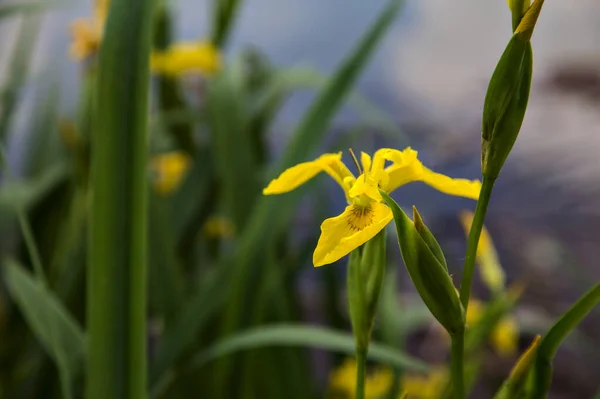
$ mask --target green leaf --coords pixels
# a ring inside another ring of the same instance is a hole
[[[6,17],[15,16],[24,14],[39,13],[47,11],[54,8],[64,8],[76,5],[71,1],[11,1],[0,5],[0,19]]]
[[[156,354],[151,364],[149,381],[152,392],[155,389],[157,382],[163,378],[166,374],[182,356],[185,352],[196,340],[198,333],[210,318],[222,305],[226,299],[224,287],[228,279],[226,268],[220,268],[214,274],[204,278],[203,282],[194,295],[189,298],[172,326],[168,326],[156,350]]]
[[[319,91],[328,84],[329,77],[310,67],[294,67],[277,71],[257,102],[257,107],[261,107],[261,104],[267,103],[280,96],[302,88],[307,88]],[[348,95],[347,104],[354,109],[367,125],[386,137],[397,141],[409,141],[392,117],[382,110],[368,99],[356,91],[353,91]]]
[[[20,309],[33,333],[49,355],[57,364],[60,374],[63,397],[72,398],[72,381],[80,373],[84,352],[84,333],[53,293],[47,290],[43,285],[36,282],[30,274],[14,261],[6,261],[4,275],[10,294]]]
[[[600,283],[598,283],[582,297],[566,312],[560,318],[542,339],[541,343],[538,350],[531,379],[531,399],[538,399],[545,398],[550,387],[552,378],[552,361],[558,349],[564,340],[596,305],[600,300]]]
[[[209,82],[208,87],[206,110],[206,116],[211,135],[212,151],[214,155],[217,168],[216,173],[222,186],[223,205],[228,215],[232,220],[237,230],[242,230],[249,216],[249,212],[259,191],[259,186],[257,173],[258,167],[256,160],[253,155],[248,128],[249,116],[245,101],[246,97],[243,59],[239,56]]]
[[[273,169],[276,173],[280,173],[288,167],[306,160],[313,154],[327,129],[331,120],[341,105],[386,31],[399,11],[401,0],[391,0],[363,38],[320,92],[294,132],[281,158]],[[284,196],[272,197],[261,197],[256,205],[249,211],[251,216],[238,242],[234,264],[235,270],[229,287],[231,295],[225,323],[224,333],[229,333],[236,329],[243,305],[250,287],[248,277],[252,272],[254,265],[260,265],[259,259],[265,244],[274,242],[277,235],[284,228],[286,219],[283,215],[289,215],[299,198],[296,192]]]
[[[1,91],[0,106],[0,144],[4,144],[15,113],[19,92],[28,75],[28,68],[31,64],[31,58],[34,46],[37,39],[41,24],[39,16],[27,17],[21,24],[13,48],[5,81],[11,83]]]
[[[98,61],[98,73],[94,95],[92,118],[92,148],[90,242],[88,252],[87,299],[88,355],[86,389],[86,398],[144,398],[147,391],[147,298],[148,160],[148,141],[147,137],[150,45],[154,1],[138,0],[111,0]]]
[[[190,362],[190,370],[196,369],[220,357],[241,351],[263,347],[286,346],[299,346],[320,349],[352,355],[355,351],[355,344],[352,334],[319,327],[289,324],[264,326],[248,330],[222,340],[203,350],[194,356]],[[404,369],[424,372],[428,370],[429,366],[421,360],[412,357],[392,347],[374,342],[369,345],[368,359]],[[170,380],[164,380],[157,387],[163,389],[169,384]],[[174,374],[169,377],[174,379]],[[153,396],[159,393],[155,391]]]

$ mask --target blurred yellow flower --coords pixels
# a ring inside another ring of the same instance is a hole
[[[401,378],[401,386],[405,394],[407,399],[437,399],[446,387],[449,378],[447,369],[443,366],[440,366],[435,368],[427,374],[418,374],[412,373],[404,374]]]
[[[171,193],[178,188],[191,163],[191,158],[183,152],[174,151],[155,156],[152,160],[152,168],[155,173],[154,186],[157,192],[163,195],[166,195]]]
[[[519,334],[518,325],[515,318],[511,315],[507,315],[499,321],[491,332],[490,339],[492,346],[500,356],[510,356],[516,353],[518,344]],[[467,325],[473,325],[478,323],[483,314],[485,305],[478,300],[472,299],[469,303],[466,316]]]
[[[341,366],[334,370],[330,376],[329,386],[334,392],[345,395],[349,398],[354,398],[356,394],[356,374],[357,370],[356,359],[349,359],[344,360]],[[393,371],[389,368],[376,368],[367,375],[365,383],[365,399],[374,399],[383,398],[389,391],[393,382]]]
[[[505,286],[505,274],[503,269],[499,262],[497,253],[492,241],[490,234],[484,226],[481,233],[476,255],[482,280],[487,287],[494,293],[498,293],[504,290]],[[468,237],[473,218],[473,213],[468,211],[464,211],[460,213],[459,218]]]
[[[285,193],[293,190],[322,172],[327,173],[341,186],[345,193],[348,205],[341,215],[327,219],[321,224],[321,235],[313,255],[313,262],[316,267],[335,262],[372,238],[392,220],[392,212],[383,202],[379,189],[390,192],[405,184],[416,181],[421,181],[446,194],[466,197],[474,199],[478,198],[481,186],[480,182],[463,179],[454,179],[434,172],[424,166],[417,158],[417,152],[409,147],[402,151],[387,148],[378,150],[373,158],[364,152],[361,155],[362,171],[358,165],[359,175],[357,179],[342,162],[342,153],[326,154],[313,161],[301,163],[286,170],[263,190],[263,194],[268,195]],[[385,166],[386,161],[390,161],[391,165]]]
[[[199,42],[186,42],[176,43],[163,52],[153,52],[151,55],[151,68],[152,72],[169,76],[178,76],[190,73],[196,73],[206,75],[211,75],[217,72],[221,66],[221,56],[217,48],[210,43],[198,41]]]
[[[110,0],[96,0],[94,6],[94,10],[92,18],[87,18],[77,19],[70,24],[70,31],[72,38],[70,49],[70,57],[77,60],[83,60],[98,50],[102,38]]]
[[[229,238],[234,236],[234,231],[235,231],[233,223],[228,219],[224,217],[218,216],[213,216],[208,219],[204,225],[203,229],[205,234],[209,237],[214,238]]]
[[[438,398],[440,394],[445,388],[448,381],[448,371],[444,366],[440,366],[433,369],[430,373],[426,374],[411,373],[403,374],[400,380],[401,393],[399,394],[398,399],[406,398],[411,399],[433,399]],[[334,393],[343,395],[346,398],[354,398],[356,393],[356,361],[353,359],[346,359],[340,366],[331,373],[329,383],[329,387]],[[365,383],[365,399],[377,399],[386,398],[394,382],[394,374],[392,369],[388,367],[375,367],[367,376]]]

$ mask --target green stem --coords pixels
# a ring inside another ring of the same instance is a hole
[[[475,266],[476,254],[478,245],[493,187],[495,180],[484,177],[480,194],[477,204],[468,239],[467,249],[460,289],[460,298],[465,311],[467,311]]]
[[[356,394],[355,399],[365,399],[365,389],[366,367],[366,360],[367,350],[358,348],[356,349],[357,361],[356,386]]]
[[[464,331],[460,331],[460,332],[453,334],[451,338],[451,378],[453,395],[455,399],[463,399],[466,397],[465,392],[464,363]]]

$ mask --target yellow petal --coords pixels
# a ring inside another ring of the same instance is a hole
[[[369,174],[363,173],[356,181],[352,186],[348,193],[350,198],[361,197],[359,196],[364,195],[376,201],[381,202],[383,199],[379,191],[378,185],[376,180]]]
[[[409,147],[402,151],[390,149],[385,149],[382,153],[382,157],[393,162],[391,166],[385,169],[389,177],[389,181],[385,188],[388,193],[405,184],[416,181],[421,181],[446,194],[465,197],[474,199],[478,199],[481,187],[481,183],[476,180],[471,181],[466,179],[455,179],[435,172],[423,166],[417,157],[417,152]]]
[[[371,159],[370,155],[364,152],[361,152],[361,162],[363,170],[363,173],[368,173],[371,169]]]
[[[213,74],[219,70],[221,66],[221,57],[219,52],[211,43],[205,42],[182,42],[173,45],[163,52],[153,52],[151,56],[151,70],[156,73],[172,76],[176,76],[188,73]]]
[[[315,266],[321,266],[335,262],[372,238],[386,226],[392,219],[392,212],[387,206],[381,203],[373,202],[364,209],[353,205],[347,206],[341,215],[327,219],[321,224],[321,234],[317,246],[313,255],[313,262]]]
[[[500,320],[493,330],[490,338],[492,345],[500,356],[510,356],[515,354],[517,350],[519,335],[519,330],[518,325],[514,317],[506,316]]]
[[[423,174],[422,178],[423,182],[444,193],[449,195],[465,197],[477,200],[481,189],[481,183],[477,180],[470,180],[459,178],[457,179],[451,178],[442,174],[436,173],[425,167],[423,167]]]
[[[493,292],[501,292],[505,287],[505,273],[500,264],[497,253],[492,241],[490,234],[484,226],[481,233],[476,255],[482,280],[487,287]],[[473,212],[464,211],[460,213],[459,217],[467,236],[469,235],[471,225],[473,218]]]
[[[342,152],[335,154],[325,154],[313,161],[301,163],[286,170],[278,177],[270,182],[268,186],[263,191],[264,195],[280,194],[292,191],[314,177],[322,171],[328,173],[343,188],[346,193],[347,187],[343,180],[349,177],[353,179],[353,175],[341,161]]]

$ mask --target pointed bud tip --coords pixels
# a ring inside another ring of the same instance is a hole
[[[521,20],[515,31],[515,34],[518,35],[526,40],[530,40],[537,22],[540,13],[544,2],[544,0],[536,0],[529,8]]]

